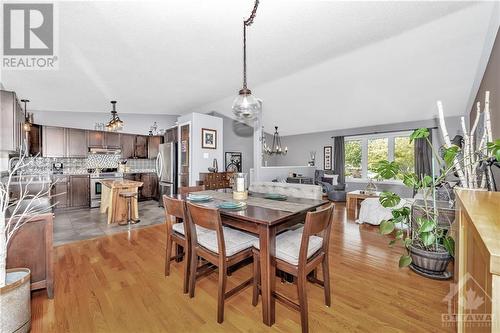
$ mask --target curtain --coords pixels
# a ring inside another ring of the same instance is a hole
[[[345,184],[345,144],[343,136],[338,136],[334,138],[333,156],[333,160],[334,174],[338,174],[338,184]]]
[[[425,139],[414,139],[414,145],[415,173],[419,179],[426,175],[432,176],[432,152],[431,148]],[[432,142],[432,129],[429,130],[430,135],[428,139]]]

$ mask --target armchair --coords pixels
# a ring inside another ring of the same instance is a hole
[[[327,195],[329,200],[337,202],[346,200],[346,183],[337,183],[337,175],[334,175],[332,171],[315,170],[315,184],[322,186],[323,194]],[[329,178],[328,175],[332,175]]]

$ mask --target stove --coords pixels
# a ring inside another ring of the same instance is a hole
[[[90,175],[90,193],[91,203],[90,201],[91,208],[99,207],[101,202],[102,184],[102,180],[123,180],[123,173],[115,171],[118,169],[101,169],[105,172],[96,172],[92,169],[89,169]]]

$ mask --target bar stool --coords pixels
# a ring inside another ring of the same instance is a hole
[[[136,197],[137,196],[137,192],[128,191],[124,191],[119,194],[120,197],[122,197],[126,199],[127,207],[127,219],[128,220],[119,222],[118,224],[122,226],[131,224],[135,224],[141,221],[138,219],[133,219],[132,216],[132,199]]]

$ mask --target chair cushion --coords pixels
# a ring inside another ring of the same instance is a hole
[[[226,256],[231,256],[239,252],[252,247],[252,245],[258,238],[250,234],[234,229],[227,227],[223,227],[224,238],[226,250]],[[204,247],[213,252],[218,253],[218,248],[217,235],[215,231],[211,230],[207,230],[206,232],[197,234],[198,238],[198,244]]]
[[[298,265],[300,248],[303,230],[303,226],[295,230],[290,230],[276,236],[276,258],[280,259],[293,265]],[[309,258],[314,255],[317,251],[321,249],[323,240],[321,237],[315,236],[310,236],[309,241],[307,256]],[[257,240],[252,244],[255,248],[259,249],[259,240]]]
[[[181,223],[174,223],[172,227],[173,231],[182,235],[185,235],[184,228],[184,223],[180,222]],[[198,235],[205,232],[210,231],[210,230],[200,226],[196,226],[197,234]]]

